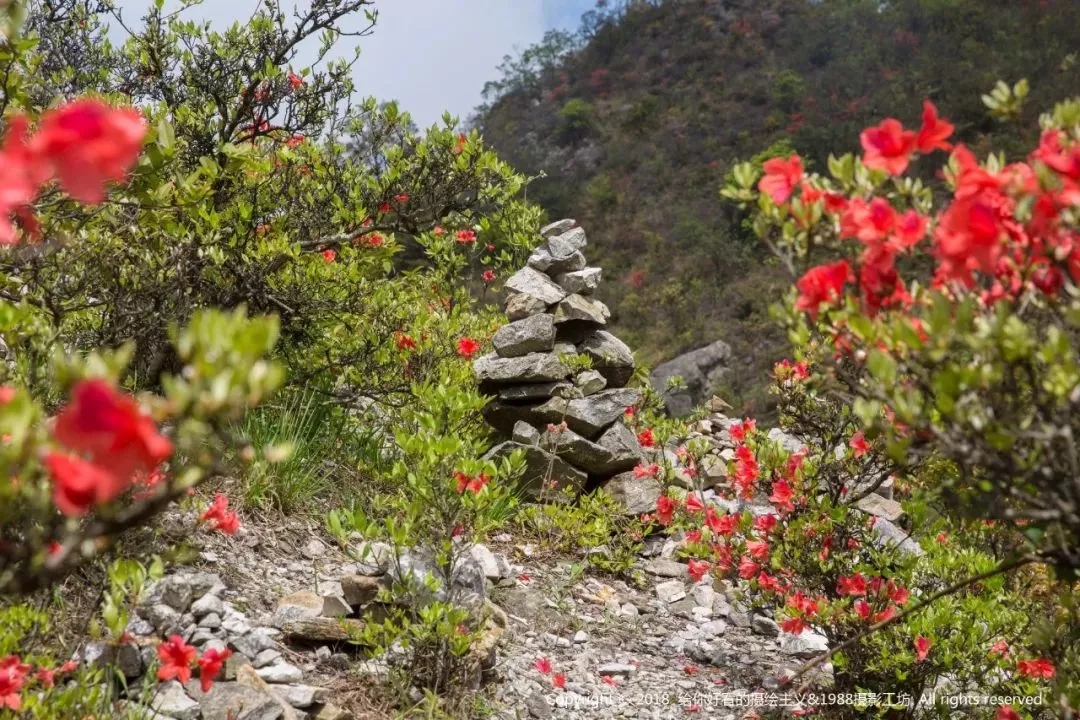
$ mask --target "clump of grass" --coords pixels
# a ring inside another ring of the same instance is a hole
[[[241,497],[245,505],[288,513],[304,510],[319,511],[340,498],[351,475],[355,474],[354,465],[350,460],[351,448],[348,417],[338,406],[313,392],[294,391],[280,395],[277,402],[258,407],[245,415],[238,429],[256,452],[253,461],[244,464],[240,477],[242,484]]]

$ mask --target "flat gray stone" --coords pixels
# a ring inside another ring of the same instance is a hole
[[[596,299],[575,293],[568,295],[557,304],[554,315],[554,324],[560,324],[575,321],[582,321],[599,325],[606,325],[611,316],[610,311],[604,303]]]
[[[686,592],[684,583],[679,580],[672,580],[658,584],[654,589],[659,600],[667,604],[671,604],[686,598]]]
[[[329,691],[325,688],[308,685],[276,685],[270,684],[271,691],[294,708],[305,709],[326,703],[329,698]]]
[[[554,316],[546,313],[540,313],[505,325],[495,332],[491,340],[497,354],[504,358],[517,357],[538,352],[548,352],[552,350],[555,342]]]
[[[275,644],[274,640],[264,633],[256,630],[253,630],[243,635],[231,638],[230,643],[231,647],[236,651],[249,659],[253,659],[265,650],[274,648]]]
[[[269,666],[275,664],[283,657],[279,651],[272,649],[268,649],[260,652],[257,656],[252,659],[252,666],[257,669]]]
[[[150,706],[153,711],[159,714],[175,720],[196,720],[200,714],[200,704],[188,696],[183,687],[178,681],[172,680],[158,685],[151,701]]]
[[[562,380],[570,375],[570,369],[553,353],[531,353],[520,357],[502,358],[494,354],[482,356],[473,363],[474,372],[479,381],[484,384],[551,382]]]
[[[667,558],[655,558],[646,563],[645,567],[645,571],[650,574],[660,577],[680,579],[689,578],[688,568],[686,564]]]
[[[303,680],[303,674],[300,668],[288,663],[280,661],[276,663],[256,670],[258,676],[265,681],[269,683],[297,683]]]
[[[568,382],[553,382],[549,383],[534,383],[505,387],[498,389],[498,396],[499,400],[510,402],[518,402],[526,400],[542,400],[553,397],[559,397],[571,399],[575,397],[583,397],[584,395],[578,388]]]
[[[511,293],[507,299],[505,305],[505,313],[511,321],[523,319],[544,312],[547,308],[547,304],[542,299],[523,293]]]
[[[565,420],[570,428],[589,440],[595,438],[624,415],[626,408],[639,404],[642,397],[640,390],[629,388],[622,388],[602,391],[584,398],[569,400],[555,398],[534,409],[535,416],[545,423],[558,423]]]
[[[904,511],[900,503],[894,500],[888,499],[875,493],[871,493],[855,503],[856,507],[865,512],[876,517],[885,519],[894,523],[904,515]]]
[[[581,270],[559,274],[553,278],[556,283],[569,293],[575,293],[583,295],[590,295],[597,289],[602,279],[602,269],[597,267],[590,267]]]
[[[572,249],[574,242],[566,237],[581,229],[575,229],[566,234],[550,238],[533,252],[528,259],[528,267],[547,274],[551,276],[581,270],[586,267],[586,259],[581,251]],[[580,237],[585,237],[582,229]]]
[[[565,257],[576,251],[583,251],[587,244],[587,239],[585,231],[582,227],[572,227],[556,235],[549,237],[547,241],[547,245],[552,253],[557,257]]]
[[[593,369],[597,371],[606,379],[608,387],[616,388],[625,386],[632,377],[636,366],[631,350],[627,345],[609,332],[602,330],[596,330],[588,335],[578,346],[578,352],[585,355],[591,359]]]
[[[621,677],[627,678],[633,675],[637,670],[636,666],[630,664],[618,663],[607,663],[599,666],[597,671],[600,676]]]
[[[556,304],[566,297],[567,293],[544,273],[530,266],[523,268],[510,277],[504,284],[507,289],[532,297],[548,305]]]
[[[540,235],[546,239],[547,238],[563,234],[576,226],[576,220],[566,218],[555,221],[545,226],[540,229]]]
[[[510,455],[515,450],[524,450],[526,467],[519,482],[533,498],[560,499],[564,496],[563,489],[571,489],[575,495],[583,488],[587,479],[586,473],[572,466],[560,458],[537,447],[509,441],[497,445],[484,455],[484,460],[499,460]]]
[[[794,635],[786,632],[780,634],[780,652],[801,659],[810,659],[829,650],[827,638],[810,630],[804,630],[800,635]]]
[[[905,554],[921,557],[926,553],[909,535],[908,533],[889,520],[883,517],[878,517],[874,525],[872,538],[876,545],[886,548],[895,547]]]

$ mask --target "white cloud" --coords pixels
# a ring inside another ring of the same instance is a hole
[[[539,40],[548,27],[573,25],[579,15],[592,4],[591,0],[389,0],[375,4],[380,16],[374,34],[363,39],[343,38],[340,45],[348,56],[357,42],[363,52],[354,69],[354,81],[361,95],[373,95],[382,100],[397,100],[422,128],[438,121],[445,109],[463,120],[478,103],[484,83],[495,78],[502,58]],[[209,20],[216,29],[247,18],[259,3],[252,0],[209,0],[188,13],[192,19]],[[149,6],[152,0],[117,0],[127,23],[133,20]],[[361,26],[361,18],[353,24]]]

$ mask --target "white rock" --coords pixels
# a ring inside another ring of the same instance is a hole
[[[301,682],[303,678],[303,673],[298,667],[284,662],[278,662],[276,664],[257,669],[258,676],[269,683],[280,683],[284,684]]]
[[[200,716],[199,704],[187,695],[183,687],[178,681],[172,680],[158,686],[151,702],[151,709],[160,714],[175,720],[194,720]]]
[[[665,603],[673,603],[686,597],[686,593],[684,583],[678,580],[670,580],[656,586],[655,590],[659,600]]]

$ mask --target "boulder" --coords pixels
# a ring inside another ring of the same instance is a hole
[[[554,316],[542,312],[505,325],[493,334],[492,342],[496,352],[500,357],[509,358],[540,352],[548,352],[553,349],[555,338]]]
[[[537,447],[510,441],[497,445],[484,455],[484,460],[499,460],[510,455],[515,450],[524,450],[526,467],[519,481],[532,497],[537,498],[542,496],[554,499],[560,497],[564,488],[572,488],[576,494],[585,486],[587,475],[558,457]]]
[[[547,244],[552,254],[558,257],[564,257],[576,251],[583,251],[587,244],[587,238],[584,229],[580,227],[572,227],[557,235],[552,236],[548,238]]]
[[[546,275],[532,267],[527,267],[520,270],[510,277],[504,284],[507,289],[536,299],[548,305],[557,303],[567,296],[566,292]]]
[[[531,353],[520,357],[502,358],[494,354],[485,355],[475,361],[473,365],[474,372],[481,384],[494,384],[548,382],[563,380],[571,374],[569,369],[554,353]]]
[[[545,423],[558,423],[565,420],[570,428],[588,439],[596,438],[622,416],[627,408],[639,404],[642,396],[640,390],[629,388],[623,388],[603,391],[587,397],[570,400],[555,398],[532,410],[533,414]]]
[[[655,510],[657,501],[662,493],[663,489],[661,482],[655,477],[636,478],[632,471],[618,474],[606,481],[603,486],[603,490],[615,501],[624,507],[626,515],[635,516]]]
[[[513,293],[509,295],[505,304],[505,312],[510,320],[514,321],[526,318],[530,316],[542,313],[547,309],[547,304],[541,299],[525,293]]]
[[[713,392],[714,386],[723,374],[724,369],[731,356],[731,348],[722,341],[716,341],[710,344],[679,356],[657,366],[650,375],[650,382],[654,389],[663,396],[669,415],[680,417],[689,414],[695,405]],[[686,387],[675,390],[668,390],[668,381],[676,377],[681,377]]]
[[[571,322],[583,322],[598,325],[606,325],[611,316],[609,310],[605,304],[598,300],[575,293],[568,295],[559,302],[555,309],[554,316],[554,324],[561,324]]]
[[[552,453],[592,475],[609,476],[632,468],[638,464],[638,456],[621,450],[615,442],[616,453],[598,443],[590,441],[571,430],[555,430],[546,431],[540,438],[540,447]]]
[[[578,351],[591,359],[593,368],[605,378],[608,387],[616,388],[625,386],[628,381],[632,378],[635,367],[633,355],[629,347],[615,336],[606,331],[596,330],[588,335],[578,347]]]
[[[556,275],[553,279],[557,284],[569,293],[574,293],[582,295],[589,295],[597,289],[602,278],[602,269],[595,267],[588,267],[581,270]]]

